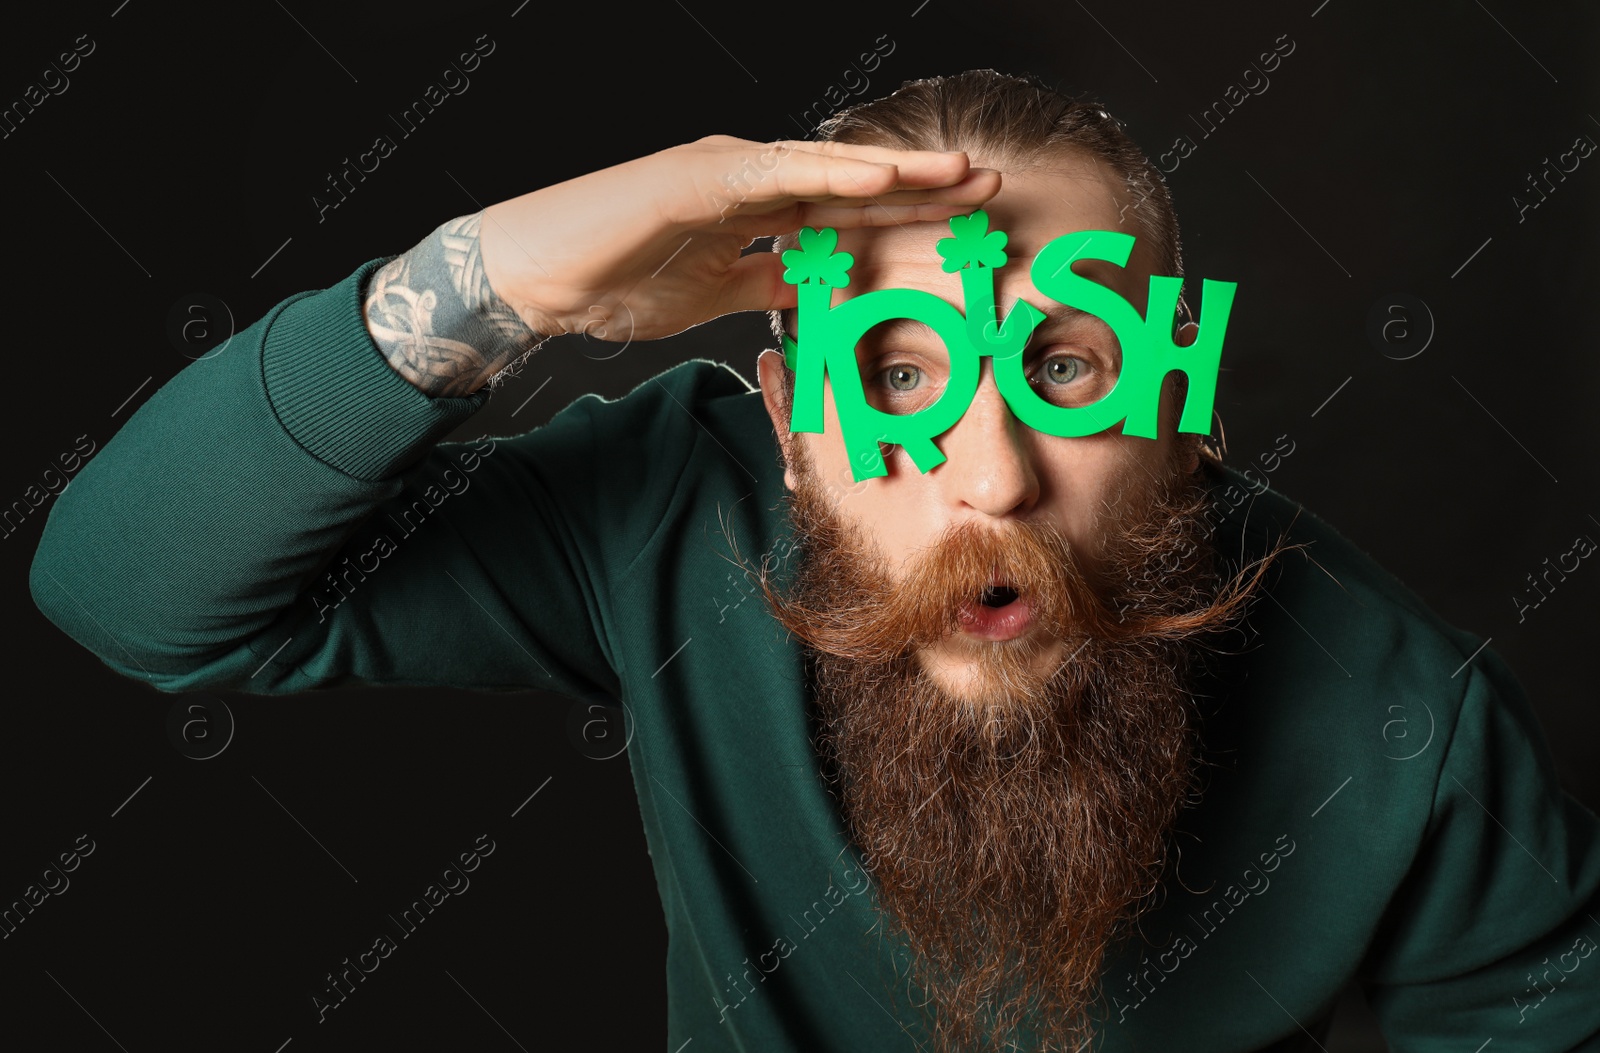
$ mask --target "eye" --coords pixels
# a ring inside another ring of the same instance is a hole
[[[1068,384],[1077,379],[1084,370],[1085,362],[1076,356],[1056,355],[1047,360],[1041,367],[1040,374],[1044,381],[1051,384],[1060,385]]]
[[[916,414],[941,397],[947,378],[947,366],[930,355],[898,350],[880,355],[876,360],[860,364],[863,390],[869,405],[881,412],[898,415]]]
[[[1116,371],[1107,369],[1098,363],[1098,354],[1071,354],[1059,351],[1040,360],[1029,376],[1029,382],[1041,397],[1056,405],[1069,408],[1092,404],[1105,397],[1116,380]]]
[[[910,391],[917,387],[921,379],[921,370],[914,366],[902,364],[889,367],[883,373],[891,389],[899,391]]]

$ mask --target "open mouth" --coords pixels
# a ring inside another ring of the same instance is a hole
[[[979,602],[984,606],[996,609],[1007,606],[1016,601],[1019,596],[1018,592],[1012,587],[1003,584],[986,587],[980,597]]]
[[[964,605],[958,617],[961,629],[970,636],[993,641],[1011,640],[1021,636],[1033,626],[1035,619],[1029,600],[1016,588],[1001,582],[993,582],[982,590],[975,600]]]

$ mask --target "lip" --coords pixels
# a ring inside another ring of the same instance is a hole
[[[967,603],[961,610],[958,619],[961,631],[976,638],[998,641],[1015,639],[1026,633],[1034,625],[1034,614],[1025,597],[1019,595],[1017,599],[1003,607],[993,608],[978,602]]]

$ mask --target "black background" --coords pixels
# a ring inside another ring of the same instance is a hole
[[[83,434],[102,447],[134,408],[199,351],[169,337],[169,317],[203,301],[219,341],[295,291],[332,285],[368,258],[405,251],[445,218],[714,131],[760,140],[801,136],[801,118],[883,34],[894,42],[863,98],[911,78],[987,66],[1098,93],[1152,157],[1186,134],[1197,145],[1168,176],[1182,223],[1188,274],[1240,282],[1217,398],[1232,461],[1244,466],[1286,433],[1296,449],[1269,480],[1341,529],[1452,622],[1488,638],[1519,674],[1544,724],[1563,785],[1592,808],[1600,804],[1594,663],[1600,567],[1586,563],[1519,623],[1525,576],[1600,529],[1593,427],[1600,369],[1593,338],[1600,156],[1583,160],[1537,207],[1526,177],[1585,137],[1600,143],[1596,12],[1585,4],[1403,4],[1327,0],[1219,5],[1072,3],[733,6],[694,0],[628,8],[505,0],[424,5],[168,5],[110,0],[88,7],[49,6],[0,40],[0,96],[9,104],[84,33],[95,50],[0,146],[8,192],[5,330],[12,378],[0,501],[17,499]],[[0,545],[9,604],[0,899],[10,902],[84,832],[98,848],[0,949],[8,1029],[71,1048],[412,1048],[537,1049],[574,1034],[602,1049],[660,1047],[665,1033],[664,927],[626,761],[585,758],[566,698],[434,690],[343,690],[290,697],[166,696],[116,675],[45,620],[29,599],[26,576],[48,505]],[[748,375],[770,338],[763,316],[744,314],[625,350],[572,337],[549,345],[452,439],[525,430],[588,390],[614,397],[686,357],[724,358]],[[498,846],[463,891],[320,1025],[310,1002],[328,972],[371,945],[386,919],[486,832]],[[465,90],[402,140],[390,121],[485,33],[494,46]],[[1295,45],[1270,80],[1206,139],[1192,120],[1280,38]],[[190,760],[168,738],[175,703],[237,728],[220,756]],[[339,207],[317,212],[328,175],[387,133],[399,146]],[[1411,336],[1374,342],[1367,322],[1407,294]],[[1328,1049],[1355,1050],[1374,1042],[1353,999]]]

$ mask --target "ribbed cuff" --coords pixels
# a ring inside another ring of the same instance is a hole
[[[347,278],[328,289],[306,295],[287,304],[267,326],[262,347],[262,370],[267,396],[280,422],[297,443],[318,459],[358,479],[375,480],[401,473],[485,404],[490,394],[487,386],[467,396],[430,397],[401,376],[383,358],[366,328],[361,295],[369,274],[395,257],[385,257],[365,263]]]

